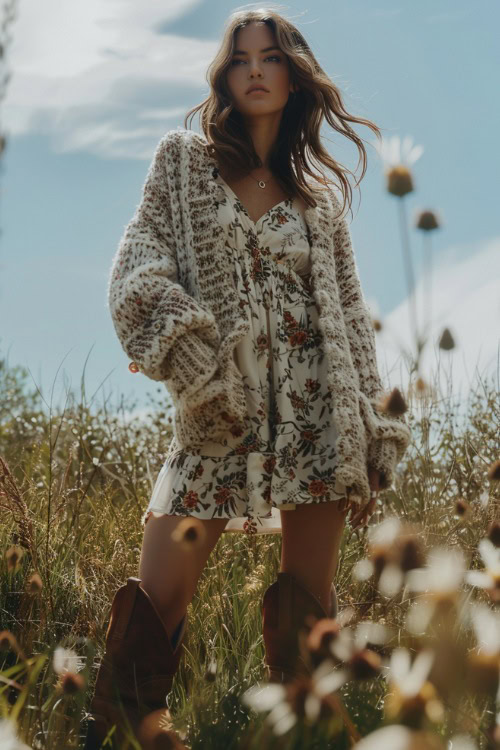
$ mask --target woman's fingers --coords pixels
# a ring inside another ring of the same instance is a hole
[[[352,513],[350,521],[351,527],[356,528],[365,524],[369,517],[373,512],[376,502],[376,498],[374,498],[369,501],[369,503],[363,506],[356,511],[354,509],[358,507],[352,502],[350,509]]]

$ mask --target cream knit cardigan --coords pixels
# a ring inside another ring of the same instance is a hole
[[[248,331],[250,323],[239,306],[231,262],[224,250],[224,230],[217,218],[216,160],[208,154],[204,136],[179,127],[166,133],[159,141],[147,174],[140,202],[119,243],[109,275],[108,302],[115,330],[125,352],[149,379],[164,382],[175,406],[174,435],[180,447],[194,453],[204,442],[230,430],[232,422],[243,420],[247,412],[243,381],[232,351]],[[347,221],[338,217],[342,207],[331,189],[315,189],[317,207],[307,207],[305,214],[311,249],[311,276],[328,367],[328,386],[333,395],[333,420],[339,434],[335,447],[339,462],[336,477],[350,489],[351,499],[365,503],[370,499],[367,466],[380,470],[380,489],[392,484],[394,469],[407,449],[412,434],[404,417],[381,413],[377,408],[384,391],[378,371],[373,326],[362,292]]]

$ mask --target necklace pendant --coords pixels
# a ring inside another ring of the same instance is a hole
[[[259,187],[261,188],[265,188],[266,184],[263,180],[260,180],[258,183]]]

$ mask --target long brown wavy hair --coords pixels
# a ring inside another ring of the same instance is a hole
[[[329,185],[336,185],[343,195],[342,214],[347,203],[352,211],[352,190],[345,173],[353,174],[333,159],[323,146],[320,139],[320,128],[324,117],[331,127],[356,143],[362,165],[362,172],[356,188],[366,173],[366,152],[362,142],[349,123],[359,123],[367,126],[380,138],[380,129],[370,120],[349,114],[344,107],[340,90],[319,64],[302,34],[293,23],[271,8],[235,11],[229,16],[218,52],[207,70],[207,81],[210,87],[210,94],[205,100],[188,111],[183,126],[188,127],[188,119],[201,109],[200,123],[207,142],[208,154],[215,157],[223,172],[243,176],[262,165],[240,113],[233,105],[226,79],[236,45],[236,32],[252,22],[265,22],[274,32],[278,46],[288,57],[291,81],[295,83],[296,93],[291,93],[283,111],[278,136],[270,155],[270,169],[284,191],[290,196],[300,195],[308,206],[316,207],[312,186],[304,177],[308,175],[324,189],[330,190]],[[340,184],[328,179],[321,166],[329,168],[334,172]],[[320,176],[312,170],[309,155],[318,165]]]

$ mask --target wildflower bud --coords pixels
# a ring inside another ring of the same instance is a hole
[[[388,192],[398,197],[402,197],[407,194],[413,191],[413,181],[411,172],[405,165],[401,164],[390,169],[387,173],[387,188]]]
[[[71,695],[75,694],[83,690],[85,686],[85,682],[82,676],[76,673],[70,672],[65,672],[60,678],[60,689],[64,694]]]
[[[492,463],[488,471],[487,476],[490,481],[496,481],[500,480],[500,460],[496,460],[496,461]]]
[[[380,320],[375,318],[372,320],[373,327],[376,332],[380,332],[382,330],[383,326]]]
[[[455,343],[451,333],[448,328],[445,328],[442,333],[438,343],[439,348],[446,350],[450,350],[455,347]]]
[[[500,521],[494,519],[491,523],[488,529],[487,534],[487,538],[492,542],[495,547],[500,547]]]
[[[436,215],[433,211],[429,210],[424,210],[418,214],[416,223],[416,227],[425,231],[430,231],[436,229],[440,226]]]
[[[390,394],[383,399],[379,406],[381,413],[387,413],[393,416],[398,416],[404,414],[408,408],[404,398],[399,388],[396,387],[392,389]]]

